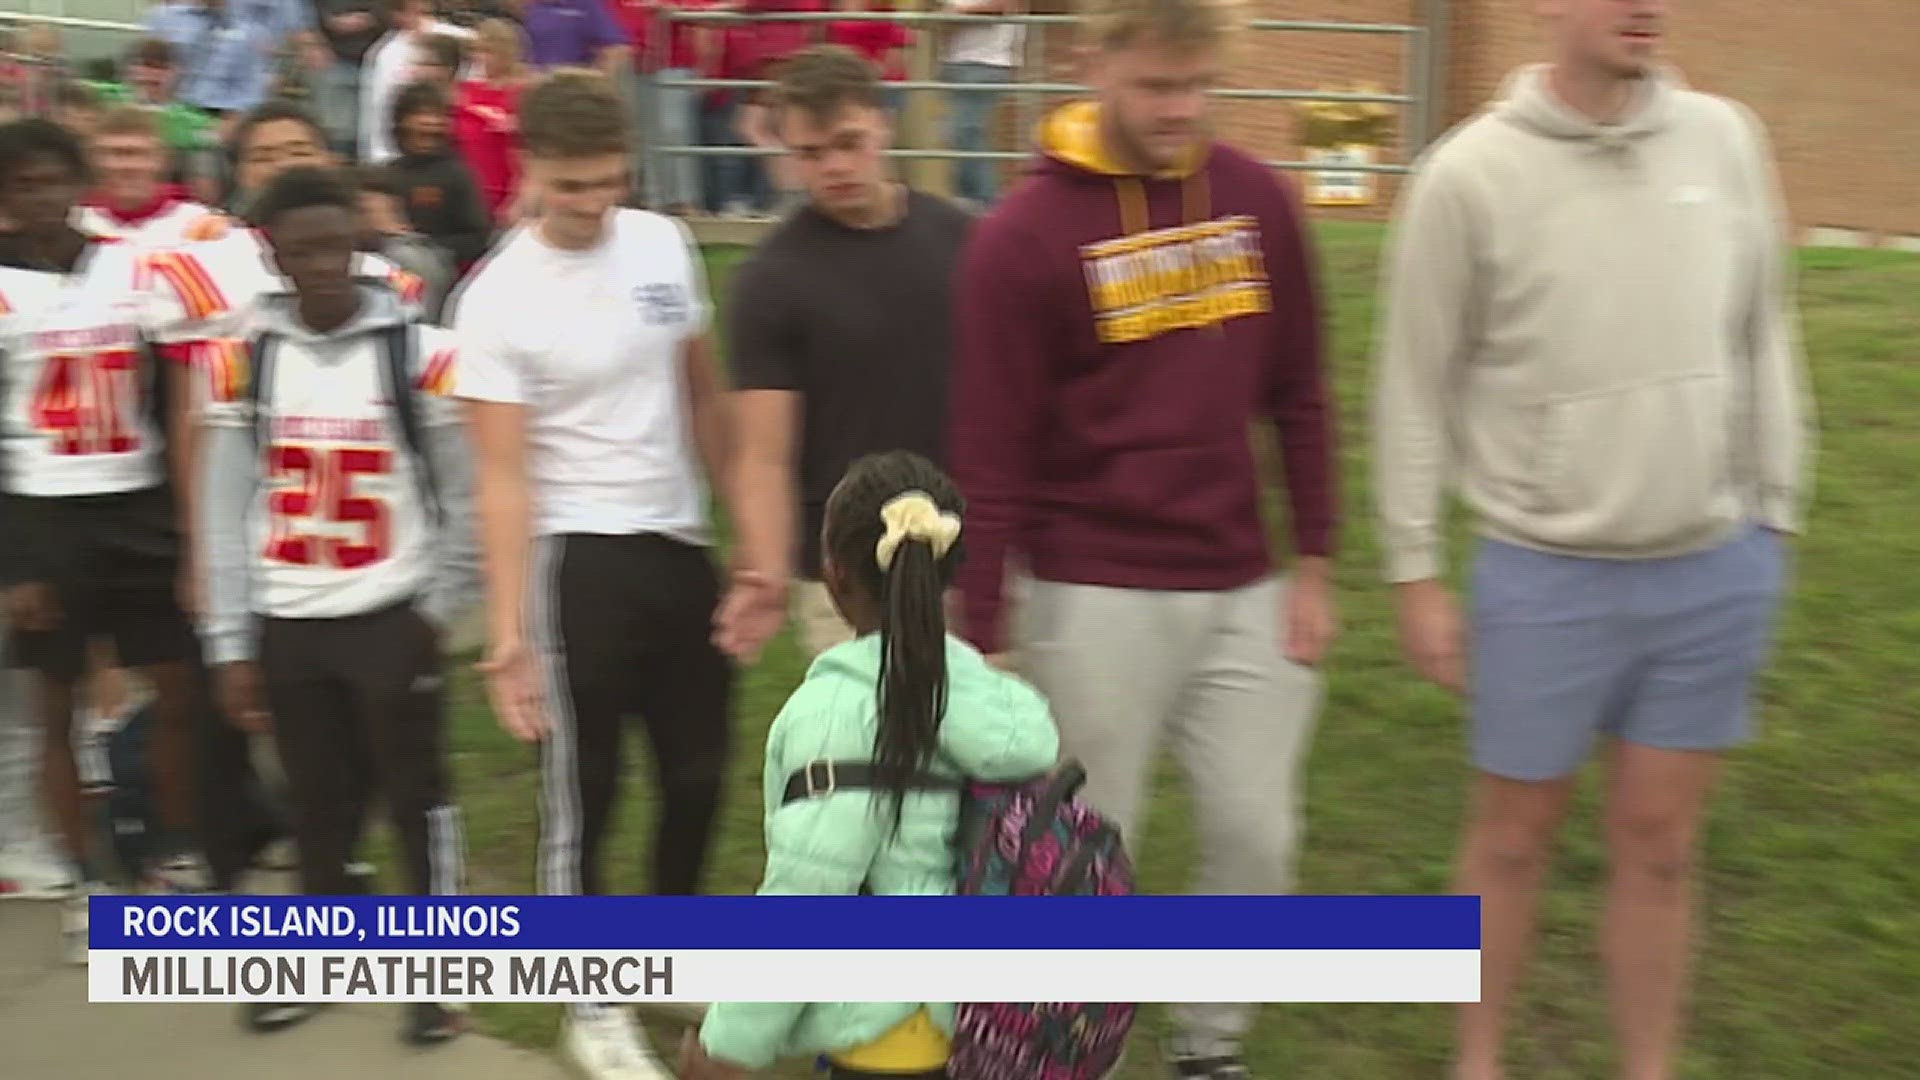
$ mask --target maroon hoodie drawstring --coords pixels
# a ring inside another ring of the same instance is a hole
[[[1131,176],[1115,177],[1116,196],[1119,203],[1122,236],[1130,236],[1147,231],[1150,226],[1149,206],[1143,183],[1139,178]],[[1205,169],[1201,167],[1188,174],[1182,181],[1182,225],[1190,225],[1207,220],[1211,216],[1210,190]]]

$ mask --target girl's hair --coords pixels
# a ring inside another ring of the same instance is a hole
[[[931,760],[947,701],[945,592],[962,554],[957,538],[939,555],[931,541],[912,531],[892,547],[887,565],[882,567],[881,542],[888,532],[882,512],[903,495],[922,494],[943,515],[958,519],[965,505],[951,481],[925,457],[902,450],[865,456],[854,463],[831,496],[826,509],[823,541],[828,555],[845,579],[851,579],[880,608],[880,663],[876,692],[879,719],[874,758],[879,788],[889,796],[897,830],[902,806],[915,774]]]

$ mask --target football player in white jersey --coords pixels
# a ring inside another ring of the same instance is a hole
[[[442,639],[459,606],[478,591],[465,438],[449,389],[455,356],[451,334],[412,319],[386,284],[353,277],[358,195],[335,169],[300,168],[281,175],[257,204],[255,219],[292,291],[264,296],[257,303],[246,351],[250,363],[217,386],[205,408],[200,523],[209,604],[202,629],[227,715],[252,730],[271,730],[292,789],[302,888],[308,895],[336,895],[353,890],[345,869],[374,790],[390,815],[413,893],[458,893],[461,845],[446,755]],[[441,1042],[460,1031],[460,1013],[424,1001],[409,1007],[404,1035],[411,1043]],[[252,1003],[244,1011],[255,1030],[278,1030],[311,1014],[312,1005]]]
[[[153,110],[125,103],[107,109],[87,141],[97,185],[96,191],[78,212],[78,228],[92,235],[123,240],[142,252],[175,248],[192,240],[210,211],[187,196],[182,187],[166,182],[169,155]]]
[[[170,152],[163,139],[155,109],[128,103],[108,106],[86,138],[96,188],[76,213],[76,227],[90,235],[123,241],[141,252],[173,249],[192,240],[210,212],[207,207],[193,200],[181,186],[167,181]],[[124,702],[129,692],[126,677],[109,651],[96,645],[91,661],[93,669],[88,696],[98,724],[114,717],[115,702]]]
[[[84,880],[97,888],[107,875],[91,845],[72,744],[76,689],[92,638],[109,638],[123,664],[142,672],[158,697],[151,761],[161,828],[146,884],[173,891],[205,886],[195,833],[192,708],[197,647],[192,626],[175,601],[182,556],[178,511],[168,479],[164,397],[169,384],[151,355],[150,328],[173,319],[166,290],[138,288],[139,257],[124,244],[88,237],[71,226],[73,207],[89,179],[84,150],[73,134],[41,118],[0,127],[0,207],[16,228],[0,254],[0,555],[7,613],[16,632],[14,662],[38,672],[46,801]],[[82,895],[67,913],[70,947],[85,961],[86,899]]]
[[[244,340],[252,307],[264,295],[286,291],[290,286],[273,264],[260,233],[231,218],[215,216],[193,228],[198,241],[150,259],[155,278],[195,299],[190,311],[177,325],[162,330],[163,350],[174,362],[179,392],[175,394],[173,425],[183,463],[197,462],[199,426],[191,414],[206,397],[211,384],[227,377],[226,367],[233,355],[231,348],[204,348],[196,343]],[[285,171],[303,166],[330,167],[336,164],[321,126],[310,114],[291,102],[271,101],[248,113],[235,128],[234,143],[238,163],[236,204],[247,208]],[[387,278],[416,316],[424,309],[425,282],[373,253],[355,255],[355,276]],[[199,470],[189,463],[177,480],[190,504]]]
[[[618,788],[623,728],[636,711],[654,752],[660,806],[651,861],[653,892],[684,895],[700,892],[729,746],[733,666],[712,642],[718,594],[708,510],[708,478],[725,478],[725,410],[708,334],[710,304],[699,253],[684,225],[671,218],[617,205],[628,190],[631,130],[619,91],[600,74],[559,70],[527,91],[520,106],[530,169],[543,194],[541,213],[490,254],[450,306],[461,349],[456,395],[470,401],[488,602],[489,642],[484,668],[501,725],[518,738],[541,741],[544,775],[539,881],[543,893],[594,893],[602,890],[601,852]],[[569,1011],[563,1039],[569,1056],[594,1080],[658,1080],[668,1075],[624,1011],[578,1005]]]
[[[180,321],[157,332],[176,379],[172,431],[181,468],[175,478],[180,500],[186,505],[190,550],[196,516],[191,511],[199,479],[197,443],[202,433],[193,412],[216,385],[234,378],[233,368],[258,298],[290,288],[272,262],[262,235],[242,222],[213,214],[194,230],[199,241],[149,259],[154,286],[172,289],[191,299]],[[235,728],[216,723],[207,738],[204,794],[210,800],[208,854],[216,881],[224,883],[248,863],[272,815],[254,793],[261,789],[245,737]],[[249,206],[285,171],[304,166],[330,166],[334,163],[321,125],[296,104],[272,100],[247,114],[235,129],[237,205]],[[420,312],[425,302],[425,283],[374,254],[355,256],[356,275],[385,278],[402,296],[411,314]],[[199,611],[203,599],[196,579],[187,583],[189,609]]]

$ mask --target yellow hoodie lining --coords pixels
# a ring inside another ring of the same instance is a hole
[[[1088,101],[1072,103],[1059,109],[1042,122],[1039,142],[1048,153],[1069,165],[1113,178],[1118,201],[1123,235],[1135,235],[1151,228],[1150,212],[1142,176],[1128,172],[1110,157],[1101,135],[1099,103]],[[1197,145],[1188,159],[1173,168],[1154,173],[1150,178],[1182,180],[1182,225],[1206,220],[1211,214],[1210,191],[1205,170],[1206,147]]]

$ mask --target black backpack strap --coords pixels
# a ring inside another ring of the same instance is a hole
[[[279,335],[264,331],[252,339],[248,346],[247,383],[246,391],[251,413],[251,428],[256,448],[271,445],[271,418],[265,405],[272,380],[272,370],[280,342]],[[211,378],[212,372],[203,373]]]
[[[812,797],[823,796],[842,789],[876,789],[882,786],[879,771],[873,762],[864,760],[848,761],[821,760],[812,762],[792,773],[785,787],[782,805]],[[916,774],[908,786],[912,791],[958,793],[965,787],[961,780],[926,773]]]
[[[416,338],[414,323],[403,321],[384,330],[382,344],[389,394],[401,434],[414,461],[425,496],[431,520],[437,526],[443,522],[444,509],[441,503],[431,456],[427,450],[416,396],[418,392],[413,372],[413,357]]]

